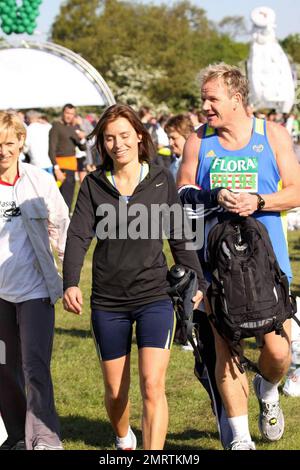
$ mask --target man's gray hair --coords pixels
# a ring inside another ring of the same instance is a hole
[[[37,120],[41,117],[41,113],[38,111],[34,110],[30,110],[26,112],[26,118],[27,118],[29,122],[36,120]]]
[[[212,64],[207,67],[201,71],[200,76],[200,84],[202,89],[203,85],[209,81],[220,79],[223,80],[224,85],[227,87],[228,91],[230,97],[237,93],[241,94],[244,107],[246,108],[248,101],[249,88],[248,81],[246,77],[238,67],[229,65],[223,62],[220,63]]]

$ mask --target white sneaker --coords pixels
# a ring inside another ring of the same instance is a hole
[[[281,438],[284,432],[284,417],[279,401],[271,402],[264,401],[260,397],[260,384],[262,377],[257,373],[253,380],[253,384],[255,393],[259,403],[260,410],[258,422],[260,431],[263,438],[268,441],[272,442],[277,441]]]
[[[187,342],[184,346],[183,344],[181,348],[186,351],[193,351],[193,348],[190,342],[188,340]]]
[[[135,450],[137,445],[137,441],[136,437],[131,428],[129,428],[130,438],[131,438],[131,442],[129,445],[127,444],[124,445],[120,440],[120,439],[117,435],[116,438],[115,442],[116,448],[117,450],[130,451]]]
[[[228,449],[226,450],[257,450],[253,441],[245,441],[239,440],[236,440],[232,441]]]
[[[64,450],[62,445],[55,446],[51,445],[41,442],[39,443],[33,447],[33,450]]]

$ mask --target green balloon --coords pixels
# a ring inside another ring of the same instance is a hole
[[[24,12],[25,10],[28,14],[32,12],[33,8],[31,5],[26,5],[28,4],[24,5]]]
[[[23,10],[19,12],[18,16],[22,18],[27,18],[28,16],[28,14]]]
[[[9,13],[6,14],[12,18],[15,18],[16,16],[16,10],[15,9],[11,9]]]
[[[3,26],[2,29],[4,33],[9,35],[10,34],[12,33],[12,28],[8,26]]]
[[[23,23],[26,28],[27,28],[27,26],[31,25],[31,20],[27,17],[26,17],[22,19],[22,25]]]
[[[10,7],[6,4],[5,3],[2,7],[2,11],[5,13],[9,13],[10,11]]]
[[[24,25],[19,24],[18,26],[17,24],[16,32],[20,34],[25,32],[26,29]]]
[[[30,27],[31,28],[27,28],[26,31],[28,34],[32,35],[34,31],[34,28]]]
[[[35,20],[37,16],[37,14],[36,13],[32,11],[32,12],[28,14],[28,18],[32,19],[30,20]]]
[[[9,17],[5,17],[4,19],[3,17],[3,23],[6,25],[10,26],[14,24],[14,23],[13,19]]]

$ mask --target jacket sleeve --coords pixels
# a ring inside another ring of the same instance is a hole
[[[178,190],[182,204],[190,207],[189,213],[187,213],[188,218],[192,212],[196,218],[204,218],[204,220],[208,220],[213,217],[214,217],[219,213],[225,211],[222,207],[218,205],[217,197],[222,187],[211,190],[204,190],[196,185],[184,185]]]
[[[191,232],[190,225],[187,220],[177,191],[175,183],[171,174],[167,174],[168,182],[168,203],[169,207],[176,206],[176,217],[171,217],[169,242],[170,247],[174,260],[176,264],[181,264],[186,267],[193,270],[197,273],[199,289],[205,293],[207,289],[207,283],[203,275],[203,271],[196,251],[192,246],[192,240],[186,235]],[[177,217],[177,211],[180,212],[181,216]]]
[[[83,181],[79,192],[75,208],[68,231],[63,267],[63,275],[64,291],[69,287],[78,286],[80,279],[80,275],[85,255],[94,236],[95,214],[90,193],[88,181],[89,179],[87,176]]]
[[[50,243],[51,245],[56,251],[60,260],[63,261],[64,254],[66,241],[67,232],[69,224],[69,211],[67,206],[59,190],[55,181],[51,175],[51,180],[49,177],[49,190],[47,198],[48,214],[48,231]]]

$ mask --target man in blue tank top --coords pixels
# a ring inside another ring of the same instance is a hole
[[[183,204],[204,204],[205,224],[205,232],[206,236],[213,225],[229,215],[252,216],[260,220],[267,228],[280,266],[290,280],[292,275],[289,261],[286,235],[285,212],[300,205],[300,168],[293,150],[291,139],[285,128],[275,123],[249,117],[247,112],[248,85],[247,80],[238,68],[221,63],[207,67],[203,72],[201,89],[204,113],[208,123],[190,136],[185,146],[182,164],[178,176],[178,184]],[[289,368],[290,362],[290,319],[284,323],[286,338],[271,332],[265,336],[258,363],[261,374],[254,378],[254,389],[260,405],[259,428],[263,437],[269,441],[277,441],[282,437],[284,430],[284,417],[279,403],[278,384]],[[233,450],[256,450],[250,435],[248,423],[248,386],[246,374],[241,373],[232,357],[225,341],[214,331],[216,352],[216,379],[232,434],[232,439],[229,448]],[[205,263],[205,245],[202,254]]]

